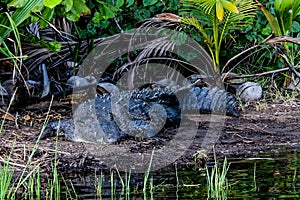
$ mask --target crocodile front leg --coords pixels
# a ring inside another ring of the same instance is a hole
[[[41,134],[40,139],[44,139],[50,137],[60,136],[64,136],[67,137],[68,140],[74,141],[71,136],[73,136],[68,134],[69,133],[73,133],[75,130],[75,128],[73,120],[69,119],[71,120],[61,120],[53,122],[51,122],[47,125],[45,129]]]
[[[73,114],[74,123],[75,127],[74,138],[78,141],[97,143],[108,143],[115,142],[121,138],[124,134],[119,128],[112,116],[111,109],[111,102],[110,95],[106,95],[100,96],[96,95],[95,99],[89,100],[79,105]]]
[[[102,144],[115,142],[119,140],[124,134],[119,128],[112,117],[111,108],[110,96],[106,95],[102,96],[98,96],[94,99],[88,100],[81,104],[77,107],[73,114],[73,118],[69,120],[63,120],[49,123],[46,128],[41,137],[42,139],[48,137],[56,136],[57,134],[60,136],[65,136],[67,140],[72,141],[79,142],[96,143],[100,143]]]
[[[114,118],[116,122],[122,131],[129,135],[136,137],[149,138],[153,137],[161,130],[162,130],[166,122],[167,116],[167,115],[162,105],[156,104],[152,105],[152,107],[148,110],[149,118],[148,120],[132,118],[130,113],[128,112],[129,110],[128,106],[129,104],[128,100],[119,100],[115,102],[113,102],[113,105],[112,110],[114,114]]]

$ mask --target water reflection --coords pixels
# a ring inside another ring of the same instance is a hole
[[[76,174],[65,177],[72,182],[77,194],[80,199],[207,199],[207,186],[206,171],[196,169],[195,166],[171,166],[163,171],[149,174],[152,179],[149,178],[146,183],[146,187],[143,192],[144,184],[144,174],[135,174],[112,172],[103,174],[91,175]],[[300,199],[300,160],[299,153],[293,152],[267,154],[254,158],[227,158],[230,163],[230,167],[227,175],[228,187],[225,194],[221,199],[233,198],[252,199]],[[210,168],[215,164],[211,162],[207,165]],[[220,164],[223,161],[219,160]]]

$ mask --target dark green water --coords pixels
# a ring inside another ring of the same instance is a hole
[[[228,188],[223,191],[223,199],[300,199],[300,157],[298,152],[294,151],[292,152],[265,154],[258,157],[248,158],[227,158],[230,164],[227,176]],[[146,194],[142,192],[144,175],[142,174],[131,174],[130,185],[130,191],[129,195],[121,195],[121,180],[115,172],[113,179],[116,187],[113,192],[111,185],[111,176],[107,174],[103,176],[102,189],[102,199],[208,199],[207,188],[206,171],[196,169],[195,166],[177,166],[177,173],[174,165],[163,171],[152,173],[154,189],[150,192],[148,187]],[[95,182],[97,182],[95,175],[89,176],[76,174],[67,178],[72,181],[79,199],[101,199],[96,197]],[[209,170],[215,163],[208,163]],[[125,182],[125,177],[122,173],[121,175]],[[223,161],[219,160],[220,164]]]

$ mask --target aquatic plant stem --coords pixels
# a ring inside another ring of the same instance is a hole
[[[144,195],[146,193],[147,183],[151,169],[152,165],[153,159],[155,148],[152,150],[152,153],[150,159],[149,165],[144,177],[143,187],[143,191]]]
[[[0,128],[0,135],[2,133],[3,127],[8,114],[11,107],[13,101],[14,101],[16,93],[18,88],[16,88],[10,100],[10,102],[6,111],[3,117],[3,118]]]

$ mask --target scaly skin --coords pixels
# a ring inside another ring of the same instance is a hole
[[[165,126],[177,126],[181,119],[181,110],[189,110],[198,111],[201,113],[212,113],[221,114],[226,112],[227,115],[238,117],[238,113],[236,106],[236,98],[229,93],[217,88],[195,87],[184,91],[183,94],[176,94],[166,87],[156,87],[152,88],[148,87],[143,89],[136,90],[131,93],[117,93],[100,95],[96,95],[95,99],[86,101],[78,106],[73,115],[73,119],[60,121],[59,133],[71,141],[76,141],[98,143],[109,143],[118,141],[123,136],[127,134],[137,137],[152,137]],[[55,135],[58,128],[59,122],[52,122],[47,127],[45,132],[43,133],[42,138]]]

